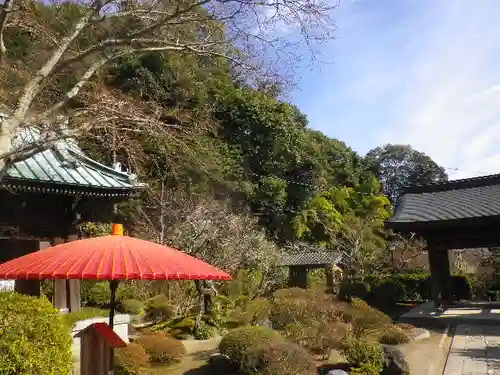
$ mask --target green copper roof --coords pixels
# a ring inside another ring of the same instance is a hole
[[[74,139],[58,140],[53,147],[39,152],[25,160],[17,162],[8,169],[2,183],[10,186],[23,183],[42,183],[50,192],[61,193],[71,193],[73,188],[98,190],[104,192],[126,193],[146,186],[138,182],[133,174],[125,173],[118,170],[119,166],[115,169],[97,162],[86,156]],[[35,128],[29,127],[22,130],[13,142],[15,147],[22,147],[40,140],[40,132]],[[117,194],[104,194],[108,196]]]

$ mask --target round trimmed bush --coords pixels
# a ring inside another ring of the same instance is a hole
[[[173,363],[180,362],[186,354],[186,350],[182,342],[176,339],[161,333],[156,333],[154,334],[149,334],[141,336],[137,338],[137,343],[141,345],[145,350],[151,363]]]
[[[341,351],[348,363],[357,368],[367,365],[371,365],[380,372],[383,368],[385,362],[385,358],[382,346],[378,343],[363,339],[359,339],[352,337],[348,337],[343,340]]]
[[[146,303],[145,307],[146,319],[163,321],[167,320],[172,317],[174,313],[173,308],[168,298],[164,295],[160,294],[149,299]]]
[[[126,347],[120,348],[115,351],[115,375],[140,375],[142,369],[148,366],[149,360],[148,356],[145,350],[142,346],[137,343],[129,343]]]
[[[243,327],[232,330],[226,335],[222,339],[219,346],[220,353],[227,356],[233,364],[237,365],[242,370],[250,370],[254,368],[255,364],[255,359],[260,348],[270,342],[283,341],[282,337],[274,330],[258,326],[252,327]]]
[[[64,326],[59,313],[46,298],[40,298],[30,297],[10,292],[2,292],[0,296],[0,342],[0,374],[26,374],[49,375],[57,374],[66,375],[71,374],[72,360],[72,354],[71,350],[72,338],[68,329]]]
[[[401,344],[408,343],[410,340],[409,336],[406,334],[404,330],[396,326],[394,326],[383,332],[379,339],[379,342],[383,344],[390,345],[397,345]]]
[[[136,315],[140,314],[143,310],[144,309],[144,305],[141,301],[134,299],[126,299],[120,302],[120,310],[125,313],[128,314]]]
[[[317,375],[317,370],[316,365],[312,356],[305,350],[296,344],[285,342],[271,342],[260,347],[257,351],[257,360],[254,367],[258,370],[258,375]]]
[[[204,340],[209,339],[217,335],[218,334],[218,330],[215,326],[202,322],[194,331],[194,335],[195,339],[200,340]]]

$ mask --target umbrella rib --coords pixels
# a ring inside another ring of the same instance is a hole
[[[83,277],[85,274],[87,270],[92,263],[92,262],[94,259],[98,254],[98,252],[94,252],[83,269],[81,275],[83,279]]]
[[[141,280],[142,278],[142,270],[140,264],[135,256],[134,252],[133,251],[129,251],[129,255],[133,258],[137,266],[138,270],[138,275]]]

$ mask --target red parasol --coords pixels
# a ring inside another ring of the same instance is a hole
[[[123,226],[115,223],[112,235],[79,240],[59,245],[20,257],[0,265],[0,279],[34,280],[53,279],[75,279],[110,280],[111,297],[109,326],[113,326],[115,303],[115,296],[118,280],[136,279],[143,280],[232,280],[230,275],[202,261],[182,252],[169,247],[123,235]]]
[[[75,241],[59,245],[20,257],[0,265],[0,279],[34,280],[53,279],[75,279],[110,280],[111,297],[110,306],[109,325],[113,328],[114,314],[116,306],[116,291],[119,280],[135,279],[146,280],[231,280],[231,276],[217,268],[173,248],[123,235],[123,225],[114,223],[112,235]]]

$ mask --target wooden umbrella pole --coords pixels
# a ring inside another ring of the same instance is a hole
[[[109,322],[109,326],[110,326],[112,330],[114,326],[114,318],[116,306],[116,292],[118,285],[118,280],[109,280],[111,295],[110,301]],[[110,350],[110,365],[109,374],[112,375],[114,370],[114,350],[112,347]]]
[[[108,283],[110,284],[111,298],[110,302],[109,321],[109,325],[112,329],[114,326],[114,318],[116,307],[116,293],[118,285],[118,280],[112,280]]]

